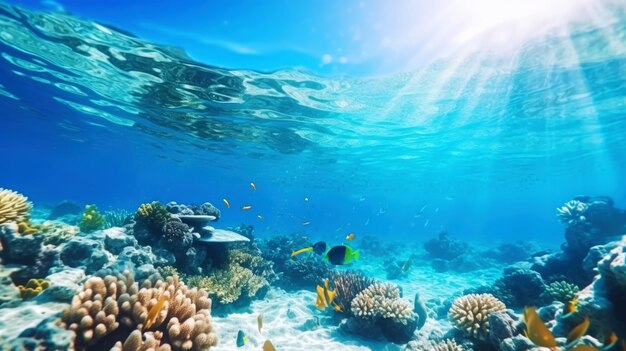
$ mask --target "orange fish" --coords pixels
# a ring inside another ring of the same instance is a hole
[[[266,340],[264,344],[263,345],[263,351],[276,351],[275,347],[274,346],[270,340]]]
[[[578,301],[577,297],[574,297],[573,299],[565,304],[563,313],[564,315],[568,315],[577,311]]]
[[[604,342],[605,345],[604,345],[607,349],[611,347],[617,343],[618,342],[618,338],[615,332],[612,332],[606,336]]]
[[[250,185],[253,190],[256,190],[256,186],[254,182],[250,182]]]
[[[350,233],[350,234],[346,236],[345,240],[350,241],[354,239],[355,237],[355,233]]]
[[[570,350],[573,351],[601,351],[597,348],[592,346],[586,345],[579,345]]]
[[[524,322],[526,325],[525,333],[526,337],[530,339],[534,344],[548,348],[552,348],[557,346],[556,341],[553,335],[545,325],[536,312],[536,308],[532,307],[524,307]]]
[[[228,200],[225,198],[223,198],[223,202],[226,207],[226,208],[230,208],[230,204]]]
[[[167,300],[167,297],[165,293],[163,293],[157,302],[150,310],[148,315],[143,329],[146,330],[150,328],[154,323],[159,313],[162,309],[164,305]]]
[[[246,211],[251,209],[253,207],[249,205],[246,205],[242,207],[241,210]]]
[[[590,323],[589,319],[586,316],[582,323],[573,328],[567,336],[567,342],[568,344],[584,336],[587,331],[589,327]]]

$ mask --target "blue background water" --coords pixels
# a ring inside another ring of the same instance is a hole
[[[555,208],[577,194],[605,194],[615,198],[618,206],[626,207],[626,99],[625,24],[620,20],[527,42],[511,57],[478,52],[439,59],[404,72],[377,76],[381,69],[376,55],[367,56],[370,64],[320,65],[319,54],[328,50],[322,44],[308,60],[290,51],[273,51],[268,55],[237,54],[236,50],[200,52],[197,45],[145,35],[134,16],[159,17],[154,11],[175,11],[138,3],[118,19],[102,5],[81,6],[78,1],[63,4],[86,18],[93,18],[165,44],[183,46],[195,59],[189,58],[179,50],[161,46],[68,15],[35,13],[2,7],[0,45],[0,105],[2,109],[2,166],[0,185],[24,193],[37,204],[54,203],[64,199],[98,204],[101,209],[124,208],[131,210],[146,201],[211,202],[223,208],[223,225],[253,224],[261,235],[295,232],[321,238],[340,238],[351,232],[393,239],[422,241],[445,229],[457,236],[479,242],[538,240],[554,246],[562,240],[562,228],[555,216]],[[290,22],[268,26],[268,15],[250,19],[252,9],[244,4],[224,10],[232,24],[247,23],[245,32],[216,29],[206,37],[238,42],[252,30],[271,27],[252,42],[265,42],[285,29],[295,28],[287,45],[296,40],[308,41]],[[278,1],[265,11],[296,20],[303,13],[328,13],[331,2],[294,9]],[[235,68],[271,69],[294,66],[303,61],[304,68],[263,73]],[[189,23],[174,14],[162,20],[164,24]],[[207,23],[214,23],[216,12],[207,11]],[[226,197],[233,206],[226,211],[220,203]],[[254,206],[250,212],[238,210],[244,203]],[[360,75],[353,79],[333,72]],[[255,181],[258,190],[251,190],[249,181]],[[331,16],[322,23],[339,21]]]

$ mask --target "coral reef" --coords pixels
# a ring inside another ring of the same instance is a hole
[[[489,335],[489,323],[488,318],[491,313],[505,312],[506,307],[502,302],[490,294],[470,294],[455,299],[448,313],[448,317],[454,326],[470,337],[481,340],[486,340]]]
[[[335,297],[334,302],[338,304],[347,315],[352,315],[351,303],[356,296],[374,283],[374,279],[367,277],[361,273],[357,272],[341,271],[333,274],[331,280],[337,293]]]
[[[189,289],[175,277],[167,277],[165,281],[159,280],[146,280],[140,286],[129,273],[117,276],[93,277],[86,282],[84,290],[74,296],[70,307],[65,310],[61,318],[64,327],[76,333],[75,348],[80,349],[87,349],[96,344],[103,349],[128,350],[152,349],[163,350],[207,350],[218,343],[210,318],[211,301],[203,290]]]
[[[50,282],[44,279],[30,279],[25,286],[21,285],[17,286],[21,297],[25,300],[31,299],[37,296],[50,286]]]
[[[165,224],[163,228],[163,239],[168,248],[171,248],[173,252],[178,253],[184,252],[191,246],[193,242],[193,238],[192,233],[190,227],[182,222],[170,221]]]
[[[463,351],[463,348],[459,345],[458,345],[454,339],[447,339],[437,343],[431,343],[430,347],[427,349],[422,350],[424,351]]]
[[[8,222],[14,222],[18,223],[25,222],[29,220],[31,209],[32,211],[32,205],[26,197],[14,191],[2,188],[0,188],[0,224]]]
[[[586,222],[586,219],[584,215],[587,210],[589,206],[585,203],[575,199],[569,201],[562,206],[557,209],[557,215],[562,222],[568,225],[572,225]]]
[[[550,300],[547,302],[558,301],[564,303],[571,301],[576,295],[579,291],[578,286],[565,281],[557,281],[551,283],[547,285],[544,293],[543,294],[545,300]]]
[[[124,225],[129,223],[132,218],[132,214],[125,210],[114,210],[110,211],[104,211],[105,223],[105,228],[118,227],[123,227]]]
[[[43,240],[43,245],[52,245],[57,246],[62,244],[70,240],[80,232],[79,227],[67,224],[63,222],[47,220],[39,225],[39,230],[44,239]]]
[[[172,216],[160,202],[154,201],[155,202],[141,204],[138,209],[134,217],[135,221],[135,225],[145,228],[155,233],[161,233],[164,226],[168,221],[172,220]]]
[[[88,233],[104,228],[106,222],[105,217],[101,214],[99,212],[96,205],[86,205],[85,210],[82,215],[82,218],[79,224],[79,227],[81,231]]]
[[[468,244],[454,239],[446,232],[440,232],[437,239],[432,239],[424,243],[424,248],[432,257],[447,260],[451,260],[465,254],[469,249]]]

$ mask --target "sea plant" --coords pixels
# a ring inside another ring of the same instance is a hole
[[[105,224],[105,218],[98,210],[96,204],[86,205],[85,210],[82,216],[81,222],[79,223],[79,227],[81,231],[87,233],[104,228]]]

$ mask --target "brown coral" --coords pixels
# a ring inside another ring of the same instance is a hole
[[[175,277],[168,277],[165,281],[159,280],[155,282],[146,279],[141,286],[127,273],[122,276],[93,277],[86,282],[84,290],[75,296],[70,307],[63,313],[62,322],[65,327],[76,332],[77,337],[76,341],[77,349],[88,350],[97,344],[99,348],[122,350],[208,350],[217,344],[217,338],[210,320],[211,301],[204,290],[189,289]],[[165,301],[161,310],[157,312],[153,322],[149,328],[144,327],[150,311],[164,295]]]
[[[0,224],[8,222],[24,222],[28,221],[32,207],[32,205],[26,197],[14,191],[2,188],[0,188]]]
[[[448,317],[454,326],[470,336],[479,339],[484,340],[488,337],[489,331],[489,326],[488,317],[490,313],[505,312],[506,306],[502,302],[490,294],[471,294],[457,298],[453,303],[448,313]]]

